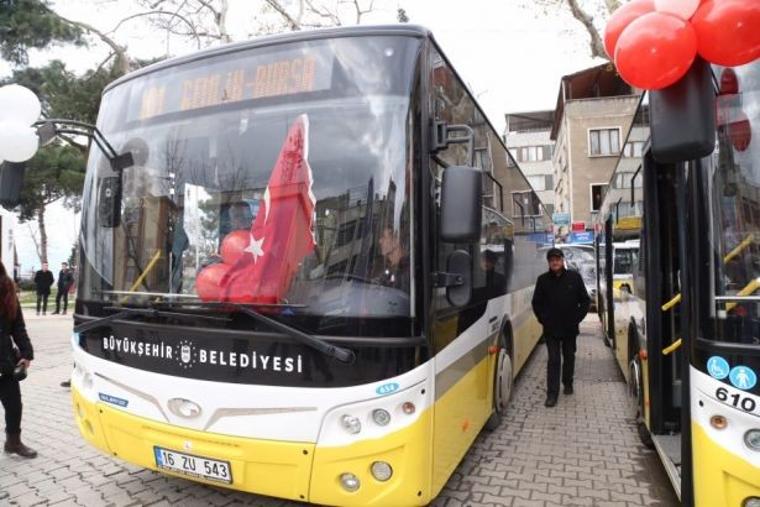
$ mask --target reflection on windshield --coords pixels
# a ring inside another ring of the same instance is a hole
[[[717,115],[718,129],[718,144],[712,159],[710,189],[714,219],[712,229],[715,281],[715,293],[719,295],[760,296],[760,200],[760,94],[760,61],[740,67],[734,68],[714,68],[720,84]],[[756,302],[719,301],[715,303],[719,319],[715,332],[719,339],[760,344],[760,305]]]
[[[85,187],[82,230],[84,252],[90,271],[83,278],[83,296],[85,300],[130,302],[139,305],[158,300],[217,301],[288,304],[295,311],[337,316],[409,316],[411,311],[410,243],[411,187],[409,159],[409,90],[416,51],[392,38],[372,42],[371,49],[397,67],[392,75],[404,74],[407,81],[402,94],[375,65],[365,65],[372,77],[364,75],[357,56],[361,51],[343,49],[336,54],[333,81],[341,79],[339,92],[319,90],[312,101],[296,95],[264,103],[242,101],[223,108],[195,108],[186,113],[157,116],[156,110],[133,128],[124,129],[111,115],[122,114],[131,81],[107,94],[100,119],[117,130],[108,134],[113,145],[132,153],[136,164],[123,172],[122,223],[116,228],[107,228],[99,221],[99,180],[114,174],[102,156],[92,152]],[[375,87],[390,94],[356,94],[358,87],[369,91],[371,78],[384,81]],[[341,45],[367,44],[366,39],[341,41]],[[356,81],[353,87],[346,83],[348,74]]]

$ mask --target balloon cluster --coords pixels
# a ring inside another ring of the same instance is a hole
[[[245,253],[245,249],[249,246],[251,237],[249,230],[236,230],[227,234],[222,242],[220,250],[221,258],[222,262],[209,265],[199,272],[196,281],[196,291],[201,300],[206,301],[220,301],[226,298],[231,300],[235,297],[226,297],[221,281],[229,271],[231,267],[241,259]]]
[[[31,158],[37,152],[39,141],[35,129],[30,126],[39,118],[41,111],[40,101],[32,91],[20,85],[11,84],[0,87],[0,162],[5,160],[11,162],[23,162]]]
[[[608,21],[604,35],[604,45],[607,53],[614,62],[621,77],[629,84],[642,89],[655,90],[667,87],[681,79],[686,73],[698,54],[708,62],[724,66],[737,66],[749,63],[760,57],[760,0],[633,0],[617,10]]]

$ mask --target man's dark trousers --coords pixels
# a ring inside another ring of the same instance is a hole
[[[67,312],[69,291],[68,288],[64,289],[58,288],[56,296],[56,308],[55,313],[60,313],[61,309],[61,300],[62,298],[64,303],[63,310],[64,314]]]
[[[37,314],[39,314],[42,307],[43,314],[47,312],[48,299],[51,293],[47,292],[48,293],[37,293]]]
[[[550,397],[557,397],[559,393],[560,369],[563,386],[572,386],[574,374],[576,344],[577,336],[557,337],[551,337],[547,336],[545,339],[548,351],[547,382],[547,395]]]

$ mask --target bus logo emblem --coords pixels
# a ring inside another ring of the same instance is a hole
[[[757,383],[757,376],[753,370],[745,366],[737,366],[732,368],[729,375],[730,380],[733,385],[739,389],[748,390],[752,389]]]
[[[182,362],[187,363],[191,362],[191,349],[189,345],[182,345],[181,348],[181,358]]]
[[[720,380],[724,379],[729,376],[730,367],[728,362],[723,357],[717,356],[713,356],[708,359],[707,364],[707,368],[708,372],[712,377]]]
[[[393,382],[391,383],[387,383],[380,386],[376,388],[376,393],[380,395],[387,395],[397,391],[400,387],[398,383]]]

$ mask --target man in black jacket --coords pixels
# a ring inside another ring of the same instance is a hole
[[[42,269],[37,271],[34,277],[34,281],[36,289],[37,299],[37,315],[39,315],[42,306],[43,315],[45,315],[47,310],[48,300],[54,280],[52,272],[48,270],[48,263],[42,263]]]
[[[573,378],[577,336],[579,332],[579,324],[588,312],[590,299],[581,276],[575,271],[566,269],[564,265],[564,254],[560,249],[552,248],[547,253],[549,271],[539,276],[537,280],[532,301],[533,311],[543,327],[543,336],[548,348],[547,381],[547,398],[545,404],[549,408],[556,405],[559,391],[560,369],[562,370],[562,379],[565,394],[569,395],[573,393]]]
[[[73,275],[66,262],[63,262],[58,277],[57,283],[56,306],[56,310],[52,314],[59,314],[61,311],[61,299],[63,299],[63,314],[67,314],[68,299],[69,291],[74,281]]]

